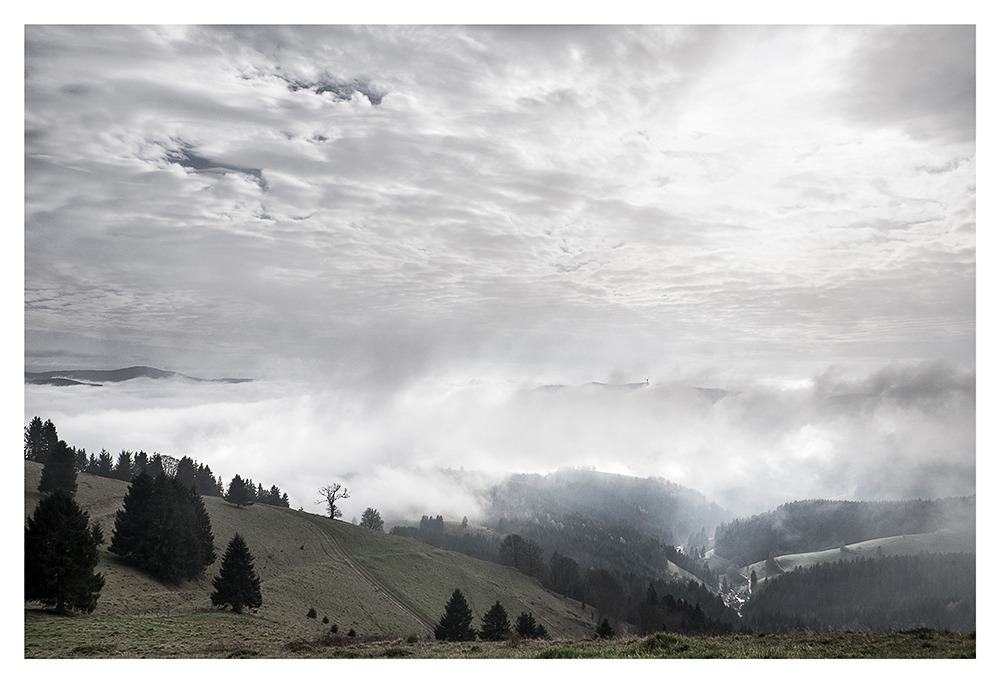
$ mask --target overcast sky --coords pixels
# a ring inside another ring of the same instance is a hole
[[[138,383],[98,389],[25,388],[25,417],[51,418],[71,445],[190,455],[227,479],[237,472],[288,491],[294,504],[311,508],[319,484],[343,480],[353,492],[347,517],[368,507],[461,515],[473,501],[440,491],[430,505],[414,481],[433,487],[433,467],[544,472],[571,464],[677,481],[743,513],[804,497],[885,498],[967,494],[975,492],[976,182],[976,32],[966,26],[866,27],[168,27],[28,26],[25,31],[25,370],[150,366],[206,377],[250,377],[254,384],[215,386]],[[633,390],[588,385],[646,383]]]

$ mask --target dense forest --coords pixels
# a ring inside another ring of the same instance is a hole
[[[961,631],[976,630],[975,553],[928,554],[922,553],[917,555],[865,558],[821,564],[805,569],[800,569],[766,581],[743,608],[746,629],[766,632],[862,630],[889,630],[922,626]]]
[[[715,537],[715,555],[729,559],[741,567],[781,555],[830,549],[871,539],[910,534],[924,533],[945,528],[975,528],[975,496],[934,500],[884,501],[875,502],[810,500],[787,503],[770,512],[745,519],[736,519],[718,526]]]
[[[640,478],[599,472],[588,469],[563,469],[547,475],[531,474],[515,474],[487,490],[483,498],[484,519],[491,520],[490,526],[502,519],[518,524],[530,521],[556,526],[569,514],[601,519],[606,525],[633,529],[640,534],[673,545],[683,543],[690,535],[704,528],[713,528],[732,516],[697,492],[658,477]]]

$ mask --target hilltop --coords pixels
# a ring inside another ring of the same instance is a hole
[[[197,382],[234,383],[250,382],[254,380],[243,378],[231,378],[205,379],[145,366],[132,366],[132,367],[110,370],[62,370],[39,372],[24,372],[25,383],[32,384],[49,384],[59,386],[69,386],[78,385],[99,386],[103,383],[117,383],[141,378],[158,380],[167,379],[180,379]]]
[[[234,532],[243,535],[256,559],[255,563],[262,580],[263,606],[255,613],[240,616],[210,608],[209,593],[221,559],[194,580],[171,585],[154,579],[127,564],[101,546],[98,569],[107,579],[94,614],[75,618],[56,617],[26,603],[25,656],[71,656],[75,649],[99,643],[119,643],[130,651],[115,656],[152,656],[217,657],[243,646],[233,640],[234,628],[254,644],[249,648],[266,656],[288,656],[277,652],[290,642],[317,639],[329,634],[330,626],[321,622],[325,615],[343,636],[352,628],[361,637],[433,639],[433,628],[454,588],[461,588],[477,620],[499,599],[511,616],[530,611],[554,638],[585,638],[594,631],[593,616],[576,601],[567,600],[545,589],[534,579],[509,568],[434,548],[407,538],[366,530],[348,523],[294,510],[260,504],[240,509],[218,498],[204,497],[219,557]],[[103,528],[108,543],[128,483],[79,473],[77,501]],[[41,496],[36,492],[42,465],[25,461],[25,519],[31,513]],[[148,632],[150,637],[125,638],[122,632]],[[167,632],[179,647],[161,641]],[[316,620],[305,617],[311,607],[317,611]]]

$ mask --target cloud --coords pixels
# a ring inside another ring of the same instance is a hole
[[[388,392],[268,382],[209,386],[179,382],[136,382],[99,388],[26,386],[26,421],[36,414],[55,422],[63,439],[79,447],[157,451],[175,456],[190,455],[227,480],[237,473],[288,491],[294,503],[310,509],[315,488],[334,480],[344,483],[354,495],[344,509],[354,514],[371,505],[390,515],[441,514],[457,518],[476,514],[475,492],[463,489],[446,470],[478,472],[484,486],[506,471],[547,472],[566,466],[592,465],[603,471],[664,478],[693,488],[740,514],[753,514],[796,498],[864,499],[967,495],[975,491],[975,390],[971,374],[945,366],[892,366],[860,378],[840,377],[834,368],[806,385],[780,388],[748,379],[725,395],[696,389],[692,378],[648,385],[580,384],[541,391],[541,385],[482,378],[426,377]]]
[[[910,26],[874,27],[858,34],[859,48],[855,57],[845,95],[846,111],[857,120],[888,126],[897,126],[918,138],[941,138],[957,141],[975,140],[976,126],[976,27],[972,25]]]

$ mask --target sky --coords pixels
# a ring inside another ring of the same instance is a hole
[[[24,418],[51,419],[71,446],[190,455],[227,480],[237,473],[288,492],[294,506],[321,512],[316,488],[337,481],[347,485],[346,518],[376,506],[385,516],[475,515],[476,496],[447,486],[440,467],[481,473],[484,484],[509,471],[548,472],[567,465],[664,478],[693,488],[740,515],[803,498],[892,499],[973,494],[976,472],[976,29],[968,26],[66,26],[28,25],[24,31],[24,370],[31,371],[146,365],[204,378],[253,378],[244,384],[137,381],[101,387],[24,387]]]

